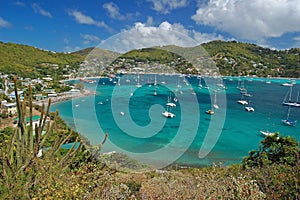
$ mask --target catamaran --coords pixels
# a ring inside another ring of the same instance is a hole
[[[248,103],[244,98],[244,96],[243,93],[241,99],[236,102],[243,105],[248,105]]]
[[[174,118],[176,115],[174,113],[170,112],[171,107],[167,106],[167,108],[162,114],[164,117],[169,118]]]
[[[175,114],[170,112],[166,110],[166,111],[163,112],[162,115],[167,118],[174,118],[176,115]]]
[[[166,104],[166,111],[163,112],[162,115],[167,118],[172,118],[176,116],[175,114],[170,111],[172,108],[176,107],[176,104],[172,102],[171,101],[171,93],[168,97],[168,102]]]
[[[171,95],[171,93],[168,97],[168,103],[167,101],[166,106],[171,107],[176,107],[176,104],[171,101],[172,100]]]

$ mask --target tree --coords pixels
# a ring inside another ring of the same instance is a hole
[[[245,157],[242,162],[244,168],[253,167],[261,167],[273,164],[281,164],[295,166],[300,163],[299,162],[300,149],[298,141],[296,139],[289,136],[283,137],[279,137],[277,132],[274,136],[268,136],[264,139],[261,142],[258,150],[254,150],[249,153],[249,156]]]

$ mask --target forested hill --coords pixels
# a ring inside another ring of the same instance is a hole
[[[300,78],[300,48],[295,48],[287,50],[273,50],[252,44],[236,42],[237,41],[213,41],[194,47],[188,48],[173,46],[157,47],[160,49],[173,52],[182,52],[182,56],[197,54],[198,51],[205,49],[215,62],[219,70],[222,75],[241,76],[248,75],[282,77],[287,77]],[[119,57],[118,53],[96,48],[91,48],[83,49],[79,51],[71,53],[62,53],[43,50],[29,46],[11,43],[6,43],[0,42],[0,72],[10,74],[17,74],[24,77],[35,77],[55,74],[59,76],[64,74],[77,73],[79,65],[85,58],[88,55],[102,59],[114,57]],[[139,55],[137,62],[152,60],[158,61],[159,55],[163,55],[162,59],[160,63],[164,63],[167,61],[174,61],[174,54],[168,53],[164,53],[159,50],[155,51],[155,47],[141,51],[133,51],[126,54],[132,57]],[[179,71],[187,73],[184,68]],[[130,59],[131,65],[135,65]],[[91,55],[92,52],[97,55]],[[118,68],[119,66],[114,66]]]
[[[272,50],[268,48],[264,48],[253,44],[243,43],[238,42],[234,41],[227,42],[221,41],[213,41],[202,45],[213,59],[216,63],[219,68],[222,75],[247,75],[268,76],[268,75],[276,77],[278,76],[300,78],[300,48],[295,48],[287,50]]]
[[[61,75],[70,71],[76,70],[79,64],[83,59],[82,55],[71,53],[64,53],[54,52],[43,50],[30,46],[11,43],[6,43],[0,42],[0,72],[7,74],[16,74],[23,77],[37,77],[56,74]]]

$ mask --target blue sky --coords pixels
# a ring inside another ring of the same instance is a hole
[[[92,0],[85,1],[81,0],[42,0],[38,1],[24,0],[11,1],[2,0],[0,10],[0,41],[24,44],[53,51],[74,51],[88,47],[95,46],[108,39],[119,34],[123,35],[122,40],[125,44],[134,40],[134,44],[159,45],[172,44],[184,46],[184,41],[178,39],[178,33],[186,35],[193,40],[195,45],[215,40],[234,40],[252,43],[265,47],[279,49],[300,48],[300,0],[180,0],[139,0],[135,1],[123,0],[116,1]],[[148,38],[143,38],[146,34]]]

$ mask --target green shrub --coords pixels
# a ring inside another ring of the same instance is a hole
[[[255,167],[260,167],[267,166],[273,164],[282,164],[292,166],[296,166],[299,162],[299,156],[300,151],[299,144],[296,139],[289,136],[283,137],[278,137],[278,133],[273,136],[268,136],[264,139],[261,142],[258,150],[254,150],[250,152],[248,156],[243,159],[242,164],[244,168]]]

